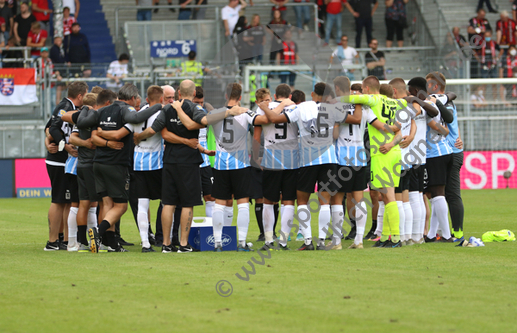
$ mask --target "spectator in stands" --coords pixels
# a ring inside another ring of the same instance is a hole
[[[63,10],[63,34],[64,36],[68,36],[71,32],[71,30],[73,23],[77,22],[76,18],[70,15],[70,8],[66,7],[64,7]]]
[[[403,47],[404,38],[403,31],[407,26],[406,9],[406,5],[410,0],[385,0],[386,9],[385,16],[385,21],[387,30],[387,34],[386,47],[391,48],[395,34],[396,34],[398,47]]]
[[[31,55],[33,59],[40,57],[40,49],[45,45],[48,35],[47,31],[41,28],[40,22],[33,22],[31,25],[31,30],[27,37],[27,41],[26,45],[33,48],[31,51]]]
[[[486,13],[485,9],[480,8],[477,12],[477,16],[469,20],[469,26],[467,30],[468,32],[468,41],[473,48],[477,48],[483,39],[483,35],[486,30],[492,30],[490,24],[486,18],[485,19]],[[474,36],[479,36],[474,39],[472,39]]]
[[[478,11],[483,8],[483,3],[486,3],[487,7],[490,13],[498,13],[492,6],[490,2],[490,0],[478,0],[477,11]]]
[[[247,37],[244,33],[249,27],[247,23],[247,20],[245,16],[240,16],[237,23],[234,28],[232,38],[232,40],[237,51],[240,63],[245,63],[245,60],[249,58],[250,54],[248,46],[247,41],[251,39],[250,37]]]
[[[45,79],[45,74],[46,68],[49,68],[49,74],[52,78],[56,78],[60,82],[62,79],[60,72],[55,70],[52,61],[49,57],[49,49],[46,47],[42,47],[40,50],[41,57],[36,59],[36,66],[38,71],[38,75],[40,79]],[[58,84],[57,89],[60,93],[55,95],[59,95],[59,99],[56,100],[56,105],[61,99],[61,93],[63,86]],[[42,86],[43,90],[45,87],[45,82]],[[50,88],[54,88],[54,84],[52,84]]]
[[[62,37],[54,37],[54,44],[50,49],[49,56],[54,65],[54,69],[59,72],[61,76],[65,75],[68,69],[67,68],[65,54],[62,43]],[[57,83],[56,96],[56,100],[58,103],[61,99],[61,92],[65,89],[66,85],[63,83]]]
[[[517,0],[513,0],[512,7],[512,14],[513,20],[517,22]]]
[[[234,29],[239,19],[239,11],[247,6],[247,3],[243,0],[229,0],[229,4],[221,10],[221,16],[223,21],[225,32],[225,36],[231,37],[233,35]]]
[[[507,78],[513,78],[517,77],[517,49],[515,45],[511,45],[506,55],[504,56],[501,61],[502,77]],[[500,90],[500,101],[506,101],[508,96],[510,96],[514,99],[517,98],[517,86],[514,84],[509,84],[505,85],[501,85]],[[507,103],[507,107],[512,105]]]
[[[48,0],[32,0],[32,7],[31,7],[33,15],[35,16],[36,20],[40,22],[42,26],[42,29],[48,31],[49,29],[50,14],[54,11],[53,10],[49,8]]]
[[[319,36],[321,37],[325,36],[325,31],[326,13],[326,4],[325,0],[316,0],[316,3],[318,7],[318,26]]]
[[[204,73],[203,66],[201,62],[196,61],[196,57],[197,55],[195,51],[190,51],[188,55],[188,61],[182,62],[181,67],[181,77],[187,77],[194,82],[196,86],[202,86],[202,78]]]
[[[172,0],[171,0],[167,2],[169,6],[170,5],[174,5],[173,4]],[[169,8],[169,9],[171,12],[175,12],[177,11],[173,8]],[[154,13],[157,13],[159,10],[159,8],[155,8],[157,9],[154,9]],[[155,5],[159,5],[159,0],[156,0]]]
[[[504,10],[500,12],[500,19],[496,23],[496,30],[497,38],[496,43],[499,45],[504,47],[505,51],[508,49],[505,49],[511,45],[516,45],[517,35],[517,24],[514,20],[509,18],[508,11]]]
[[[21,13],[14,18],[14,25],[13,29],[14,31],[14,35],[18,44],[22,46],[26,46],[27,37],[31,29],[31,24],[36,21],[37,21],[33,14],[29,10],[29,5],[25,2],[20,3],[20,9]]]
[[[107,71],[107,77],[111,80],[106,83],[106,87],[111,90],[117,93],[123,85],[122,80],[127,77],[128,73],[128,69],[129,57],[125,52],[119,56],[118,60],[111,62]]]
[[[179,10],[178,20],[189,20],[192,13],[192,12],[191,8],[187,8],[187,4],[188,5],[194,0],[179,0],[180,5],[181,7]]]
[[[24,57],[23,52],[19,50],[10,50],[10,47],[16,47],[17,45],[16,38],[13,36],[9,38],[7,45],[3,51],[0,48],[0,53],[3,54],[2,61],[2,67],[5,68],[24,68],[24,64],[21,60],[21,62],[15,62],[5,61],[8,59],[23,59]]]
[[[279,10],[283,18],[284,15],[283,15],[286,10],[287,9],[285,5],[288,1],[289,0],[268,0],[274,5],[272,8],[271,14],[273,18],[273,13],[275,10]]]
[[[281,53],[283,47],[281,38],[290,27],[289,23],[281,17],[281,14],[279,10],[275,10],[273,14],[273,18],[271,22],[267,26],[273,33],[271,44],[270,57],[270,63],[273,64],[276,62],[278,53]]]
[[[444,60],[446,67],[449,71],[451,76],[454,78],[458,77],[460,68],[460,63],[461,59],[458,57],[458,53],[456,43],[453,37],[452,33],[448,33],[446,39],[445,45],[442,48],[441,55]],[[459,75],[462,76],[462,73]]]
[[[307,31],[309,31],[309,25],[308,25],[311,19],[311,8],[310,4],[305,6],[295,6],[293,7],[295,12],[297,22],[297,26],[300,30],[299,31],[299,38],[301,29],[303,29]],[[311,1],[309,0],[294,0],[294,3],[296,3],[300,4],[305,2],[306,3],[311,3]]]
[[[385,65],[385,60],[384,53],[378,50],[378,40],[374,38],[371,40],[370,45],[371,50],[365,54],[365,61],[368,71],[368,75],[376,76],[380,80],[386,80],[384,67]]]
[[[282,45],[283,47],[281,53],[277,53],[277,65],[297,65],[299,57],[297,44],[292,40],[292,33],[291,29],[287,29],[284,34],[283,39]],[[290,74],[281,74],[280,79],[281,83],[286,83],[289,78],[289,85],[293,91],[296,77],[296,72],[290,72]]]
[[[77,19],[79,14],[80,6],[80,1],[78,0],[63,0],[63,8],[67,6],[70,10],[70,15],[71,15]]]
[[[326,9],[327,15],[325,31],[325,42],[324,46],[328,45],[333,26],[336,25],[337,32],[335,36],[337,45],[340,41],[342,34],[341,24],[342,20],[342,14],[343,8],[342,3],[346,3],[346,0],[325,0],[326,5]]]
[[[373,38],[372,35],[372,29],[373,23],[372,18],[378,6],[377,0],[349,0],[345,5],[352,15],[354,16],[356,25],[356,43],[355,47],[360,48],[362,34],[363,28],[366,30],[366,34],[368,45],[370,44]]]
[[[12,30],[14,22],[14,17],[11,9],[8,5],[6,1],[7,0],[0,0],[0,19],[3,19],[5,23],[5,30],[3,30],[4,39],[6,44],[8,40],[13,34]]]
[[[486,97],[485,99],[484,92],[484,87],[482,86],[477,86],[474,93],[470,96],[470,99],[475,108],[483,108],[487,106]]]
[[[144,9],[138,9],[137,12],[137,21],[151,21],[152,19],[152,9],[146,8]],[[153,0],[136,0],[136,5],[142,7],[150,7],[157,1]]]
[[[64,41],[65,56],[68,64],[80,64],[82,65],[80,69],[76,68],[70,72],[82,73],[83,77],[89,77],[91,74],[91,69],[85,64],[89,64],[91,60],[91,56],[90,49],[87,37],[82,33],[80,33],[80,24],[76,22],[72,26],[72,33],[65,38]]]
[[[197,20],[201,20],[205,19],[206,13],[206,8],[200,7],[202,8],[196,8],[193,10],[192,19]],[[197,0],[196,4],[199,5],[205,6],[208,4],[207,1],[208,0]]]
[[[248,37],[247,43],[250,47],[250,52],[253,57],[253,61],[260,63],[263,57],[263,50],[266,40],[266,33],[264,27],[260,23],[260,17],[258,14],[254,14],[252,18],[252,22],[251,27],[244,32],[245,36]]]
[[[337,57],[343,67],[354,64],[354,60],[359,58],[358,52],[352,47],[348,46],[348,35],[343,35],[341,39],[341,45],[338,45],[336,50],[332,54],[330,59],[330,63],[332,63],[333,58]],[[354,69],[350,69],[344,68],[344,73],[351,81],[354,80]]]
[[[459,47],[462,48],[468,45],[468,42],[463,35],[460,34],[460,28],[458,27],[453,27],[452,31],[454,40],[455,40]]]

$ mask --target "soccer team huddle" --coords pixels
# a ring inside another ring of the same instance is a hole
[[[137,225],[141,236],[142,252],[155,252],[150,234],[149,200],[161,200],[162,253],[185,253],[194,251],[188,242],[193,216],[193,207],[205,204],[205,214],[212,220],[215,252],[223,251],[222,228],[233,224],[233,203],[237,201],[238,251],[252,251],[247,242],[250,219],[250,199],[255,199],[255,212],[264,244],[259,250],[289,250],[291,235],[304,242],[298,250],[342,250],[342,238],[353,239],[350,249],[362,249],[364,240],[372,241],[374,247],[392,248],[435,241],[453,242],[463,240],[463,204],[461,199],[459,174],[463,160],[463,146],[459,132],[454,93],[445,93],[446,80],[442,73],[432,72],[425,77],[413,77],[407,84],[401,77],[382,85],[374,75],[353,86],[345,76],[336,77],[331,84],[320,82],[315,84],[309,102],[303,92],[280,83],[273,95],[266,87],[256,90],[256,111],[241,107],[242,87],[236,82],[225,88],[226,105],[216,108],[204,101],[202,89],[189,80],[181,81],[175,102],[169,95],[172,87],[149,86],[145,105],[140,108],[138,90],[133,84],[125,84],[117,94],[103,89],[88,94],[85,82],[76,81],[69,86],[68,95],[55,109],[46,129],[47,167],[52,186],[52,203],[49,212],[49,238],[45,251],[62,250],[85,252],[124,252],[116,228],[133,192]],[[310,213],[318,213],[318,239],[313,243]],[[68,243],[59,240],[58,233],[65,219],[68,225]],[[372,227],[365,236],[368,206],[372,208]],[[343,227],[345,220],[351,229],[348,234]],[[277,238],[276,222],[279,218],[280,228]],[[370,199],[363,197],[369,187]],[[430,223],[426,226],[426,215],[430,215]],[[449,226],[449,208],[453,230]],[[426,198],[430,201],[431,215]]]

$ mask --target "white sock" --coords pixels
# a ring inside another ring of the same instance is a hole
[[[206,217],[212,217],[213,213],[213,208],[215,204],[215,201],[206,201],[205,204],[205,213]]]
[[[400,237],[401,241],[404,241],[405,239],[404,227],[405,221],[405,215],[404,211],[403,202],[401,201],[396,201],[400,219],[399,220],[399,225]]]
[[[150,199],[144,198],[138,198],[138,206],[137,219],[139,230],[140,235],[142,243],[142,247],[148,248],[150,247],[148,231],[149,227],[149,222],[148,211],[149,207]]]
[[[366,204],[364,201],[360,201],[362,202],[356,204],[355,214],[356,218],[356,236],[353,242],[357,245],[362,243],[363,241],[364,233],[367,220],[367,209]]]
[[[410,203],[408,202],[404,202],[403,204],[405,215],[405,224],[404,229],[405,235],[405,239],[407,242],[411,238],[412,232],[413,218],[413,214]]]
[[[238,225],[238,238],[240,243],[244,242],[245,245],[248,230],[249,226],[250,215],[249,214],[249,203],[241,203],[243,204],[238,204],[237,227]]]
[[[77,216],[78,208],[76,207],[71,207],[70,210],[68,217],[68,244],[70,247],[78,245],[77,244]]]
[[[297,210],[298,218],[300,224],[299,228],[305,239],[305,243],[308,245],[312,240],[311,218],[311,213],[308,209],[307,205],[299,205]]]
[[[333,237],[333,242],[336,246],[337,245],[341,243],[342,232],[344,217],[343,205],[332,205],[331,209],[332,221],[333,228],[334,232]]]
[[[280,239],[279,243],[283,246],[287,246],[287,241],[290,234],[294,219],[294,205],[285,205],[287,206],[282,205],[281,212],[281,228]]]
[[[330,205],[321,205],[318,217],[319,229],[319,239],[325,239],[329,234],[330,236],[330,220],[331,214],[330,209]]]
[[[226,206],[215,203],[214,206],[213,211],[213,215],[212,219],[213,223],[213,227],[214,241],[217,245],[221,245],[222,243],[222,232],[224,224],[224,217],[225,213],[224,211],[225,207]]]
[[[416,242],[416,241],[420,240],[419,233],[420,226],[419,225],[421,221],[421,207],[420,203],[422,194],[418,193],[420,192],[414,191],[409,193],[409,201],[413,215],[412,230],[412,237],[411,235],[412,240]]]
[[[419,239],[422,239],[424,234],[426,219],[426,207],[424,201],[425,200],[427,200],[421,192],[420,204],[421,206],[421,219],[419,233]]]
[[[441,234],[443,238],[448,239],[451,237],[450,229],[449,225],[448,216],[449,212],[446,200],[444,196],[438,196],[431,199],[433,205],[436,210],[436,216],[439,228],[441,229],[442,234]]]
[[[377,225],[376,229],[374,233],[376,236],[380,236],[382,235],[383,223],[383,219],[385,208],[385,204],[383,201],[379,201],[379,206],[377,220]]]
[[[87,224],[87,230],[91,229],[89,228],[97,227],[97,216],[96,211],[97,213],[97,207],[90,207],[88,211]]]
[[[234,214],[233,210],[233,206],[229,207],[225,206],[224,211],[224,226],[231,226],[233,222],[233,218]]]
[[[266,243],[273,243],[273,238],[274,216],[274,205],[264,203],[262,212],[263,218],[263,224],[265,240]]]
[[[283,215],[284,214],[284,210],[285,206],[286,205],[282,204],[280,206],[280,214]]]
[[[437,230],[439,225],[438,222],[436,214],[436,210],[433,204],[433,200],[431,198],[431,205],[430,210],[431,208],[431,213],[430,224],[427,236],[429,238],[435,238],[437,234]]]

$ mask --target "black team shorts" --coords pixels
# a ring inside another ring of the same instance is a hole
[[[95,178],[93,170],[93,165],[89,167],[77,167],[77,173],[78,193],[80,201],[87,200],[93,202],[100,201],[101,199],[96,191],[95,182]]]
[[[427,175],[428,179],[427,183],[427,187],[434,186],[445,186],[446,184],[448,171],[452,166],[452,154],[431,158],[427,158],[425,168],[426,166]]]
[[[65,166],[55,166],[46,164],[47,171],[51,184],[51,203],[70,203],[70,199],[71,197],[68,185],[68,181],[65,175]]]
[[[250,188],[249,192],[250,196],[250,199],[261,199],[264,197],[263,192],[263,173],[262,169],[253,167],[251,167],[250,176],[251,174],[250,181]]]
[[[201,183],[202,191],[203,196],[211,195],[212,193],[213,181],[214,179],[212,169],[210,166],[208,166],[200,168]]]
[[[281,196],[282,200],[294,201],[298,197],[296,192],[299,170],[300,169],[277,170],[265,169],[262,175],[263,193],[264,197],[270,201],[275,202],[279,201]]]
[[[233,199],[237,200],[243,198],[249,198],[250,194],[249,192],[251,179],[251,167],[234,170],[221,170],[213,169],[214,177],[214,181],[212,195],[215,199],[226,200],[232,199],[233,194]]]
[[[401,175],[400,179],[399,186],[395,188],[395,193],[401,193],[406,190],[409,190],[410,186],[411,177],[412,169],[408,169],[406,170],[401,170]]]
[[[337,166],[337,175],[336,180],[340,183],[337,186],[338,193],[339,192],[349,193],[359,191],[364,191],[368,185],[369,173],[367,173],[367,167],[351,166]]]
[[[409,191],[412,192],[418,191],[419,192],[423,192],[424,190],[424,183],[425,165],[414,165],[411,169],[410,176]]]
[[[190,163],[188,164],[164,164],[162,178],[163,182],[162,189],[162,203],[165,205],[170,205],[186,207],[192,207],[202,205],[201,180],[199,164]]]
[[[333,174],[336,180],[338,179],[337,170],[337,164],[323,164],[313,166],[301,167],[299,170],[299,174],[297,184],[297,190],[308,193],[314,193],[316,183],[318,183],[318,191],[320,190],[322,185],[330,191],[338,191],[338,186],[334,181],[330,181],[330,178]]]
[[[65,176],[67,178],[69,191],[70,191],[70,202],[77,203],[79,202],[78,187],[78,179],[76,175],[68,173],[66,173]]]
[[[145,198],[153,200],[161,199],[162,193],[162,168],[157,170],[147,171],[134,171],[134,182],[130,185],[136,187],[136,192],[139,198]]]
[[[98,163],[94,163],[93,167],[95,179],[96,191],[101,197],[108,196],[116,203],[126,203],[129,199],[129,187],[130,179],[128,169],[128,167],[124,165],[110,165]]]

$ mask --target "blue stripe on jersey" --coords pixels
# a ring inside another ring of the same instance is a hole
[[[203,158],[203,162],[200,166],[200,168],[201,168],[205,167],[210,166],[210,162],[209,157],[207,154],[201,154]],[[204,141],[200,141],[200,145],[208,151],[207,142],[205,139]]]
[[[428,125],[427,128],[427,143],[430,145],[427,149],[427,158],[432,158],[452,154],[452,149],[446,138],[440,135],[438,140],[437,132],[430,133],[431,129]],[[435,143],[432,141],[438,141],[439,141]]]
[[[300,161],[300,167],[328,164],[338,164],[334,145],[333,144],[329,146],[317,147],[305,147],[301,148]]]
[[[452,149],[453,153],[459,153],[463,151],[463,149],[459,149],[455,147],[456,140],[457,140],[459,136],[458,125],[457,112],[455,104],[449,103],[446,107],[453,112],[453,114],[454,118],[452,123],[448,124],[449,134],[446,138],[448,142]]]
[[[65,164],[65,173],[70,174],[77,175],[77,165],[78,161],[77,157],[74,157],[69,155],[67,160]]]
[[[134,171],[149,171],[158,170],[163,168],[163,149],[155,152],[134,152]]]
[[[343,146],[339,147],[336,147],[336,156],[339,164],[345,166],[367,166],[367,161],[368,161],[365,148],[362,146]]]
[[[215,159],[214,168],[218,170],[233,170],[242,169],[250,166],[248,150],[239,150],[230,153],[226,152],[216,151]]]
[[[264,148],[263,158],[261,164],[264,168],[269,169],[275,170],[292,169],[297,169],[299,166],[299,150],[290,150],[270,149]]]

